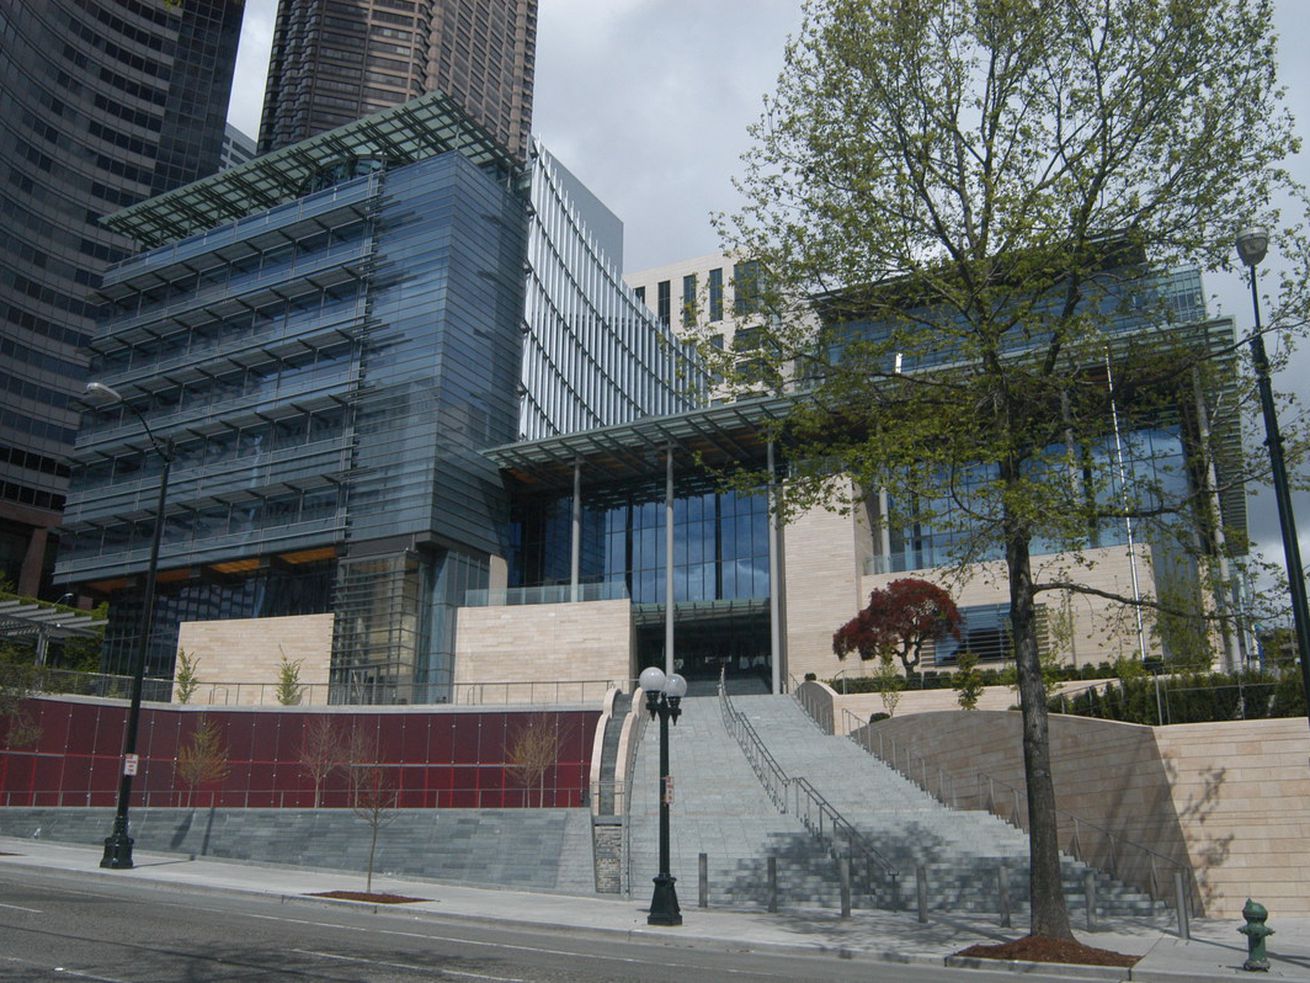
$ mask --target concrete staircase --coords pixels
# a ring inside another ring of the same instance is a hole
[[[929,908],[942,911],[989,913],[1000,911],[998,876],[1004,864],[1012,913],[1018,918],[1027,910],[1028,872],[1026,835],[987,813],[950,810],[845,738],[824,735],[791,697],[737,696],[732,699],[784,771],[794,778],[803,777],[899,871],[901,906],[914,905],[916,864],[927,868]],[[684,698],[682,718],[670,730],[671,766],[676,793],[671,815],[671,873],[678,878],[679,899],[684,909],[697,904],[698,852],[708,854],[709,904],[741,906],[767,902],[766,858],[777,857],[779,904],[835,907],[840,903],[837,863],[793,815],[778,812],[723,723],[717,697]],[[629,861],[634,895],[645,895],[658,868],[658,723],[651,724],[639,749],[634,780]],[[1142,916],[1160,913],[1162,905],[1097,873],[1097,913],[1107,916]],[[1085,911],[1084,864],[1065,859],[1064,881],[1071,914]],[[875,906],[862,870],[853,870],[853,906]]]
[[[698,853],[707,853],[710,905],[751,906],[767,903],[766,858],[777,856],[780,903],[836,906],[839,902],[835,863],[794,817],[778,813],[723,724],[717,697],[684,697],[681,719],[670,727],[670,770],[674,777],[675,797],[671,812],[671,873],[676,877],[679,902],[684,909],[696,907],[698,883]],[[649,897],[658,868],[658,833],[659,723],[649,723],[635,762],[629,837],[629,859],[632,890],[636,898]]]
[[[734,707],[745,716],[784,772],[808,779],[832,806],[902,872],[902,893],[908,904],[913,902],[915,865],[926,866],[930,908],[949,911],[994,912],[999,909],[998,877],[1000,865],[1005,864],[1012,911],[1026,910],[1028,891],[1028,850],[1026,834],[985,812],[951,810],[846,738],[824,734],[793,698],[782,696],[741,696],[733,698]],[[1163,907],[1138,890],[1125,886],[1098,872],[1095,876],[1098,913],[1115,916],[1140,916],[1158,913]],[[1085,909],[1084,874],[1089,868],[1067,857],[1063,863],[1065,889],[1071,912]]]

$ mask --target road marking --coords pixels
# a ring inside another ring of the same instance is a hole
[[[126,981],[115,978],[105,977],[81,972],[63,967],[54,967],[53,972],[83,979],[98,981],[98,983],[126,983]]]
[[[292,949],[297,953],[322,958],[389,968],[394,968],[422,972],[431,972],[435,969],[439,974],[481,980],[494,981],[494,983],[527,983],[527,981],[517,978],[509,978],[444,968],[382,961],[312,950]]]
[[[16,910],[34,913],[44,913],[43,911],[27,907],[9,904],[0,903],[0,908]]]

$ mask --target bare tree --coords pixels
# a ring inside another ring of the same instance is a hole
[[[557,763],[560,738],[557,718],[542,714],[534,714],[507,740],[506,753],[511,773],[527,789],[529,806],[531,790],[536,787],[538,791],[538,806],[544,806],[544,782],[547,771]]]
[[[353,774],[358,777],[353,786],[354,798],[352,808],[355,814],[369,825],[371,836],[367,867],[366,892],[372,894],[371,889],[379,831],[394,822],[397,817],[398,792],[382,767],[374,765],[353,770]]]
[[[357,722],[351,729],[343,744],[343,757],[348,776],[350,800],[352,808],[358,805],[366,783],[374,777],[371,773],[379,765],[379,751],[376,733],[369,734]]]
[[[330,716],[316,715],[306,724],[298,762],[314,782],[314,808],[321,808],[323,787],[329,776],[346,762],[348,751],[345,741]]]
[[[223,745],[217,725],[202,714],[188,744],[179,749],[176,765],[178,779],[188,788],[187,807],[191,808],[194,791],[197,787],[212,782],[220,781],[228,775],[230,770],[227,748]]]

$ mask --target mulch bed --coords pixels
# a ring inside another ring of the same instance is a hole
[[[1076,964],[1119,967],[1130,967],[1137,963],[1141,957],[1128,955],[1089,946],[1075,940],[1030,935],[1019,939],[999,944],[977,944],[960,951],[956,956],[1034,962]]]
[[[401,904],[427,901],[431,899],[404,896],[386,893],[374,893],[350,891],[331,891],[310,894],[311,896],[371,903],[378,904]]]

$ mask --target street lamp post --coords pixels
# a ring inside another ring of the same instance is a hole
[[[1254,331],[1249,345],[1256,375],[1271,466],[1271,474],[1278,511],[1291,597],[1293,620],[1304,692],[1310,704],[1310,610],[1307,605],[1306,588],[1279,426],[1272,391],[1269,363],[1263,339],[1257,284],[1257,267],[1267,253],[1269,234],[1262,227],[1247,227],[1237,233],[1236,246],[1240,260],[1248,267],[1254,315]]]
[[[654,891],[649,911],[648,924],[674,926],[683,924],[675,888],[676,879],[670,873],[670,806],[673,792],[669,760],[669,720],[676,721],[680,714],[680,702],[687,690],[686,680],[676,672],[667,676],[660,668],[652,666],[644,670],[639,677],[639,685],[646,695],[647,709],[653,719],[658,716],[660,723],[660,798],[659,873],[654,879]]]
[[[99,866],[106,868],[126,869],[134,867],[132,856],[133,838],[129,835],[128,808],[137,761],[136,752],[144,674],[148,648],[148,639],[152,618],[158,557],[164,522],[166,497],[170,470],[174,455],[171,439],[161,445],[151,430],[142,413],[128,402],[115,390],[104,384],[93,382],[86,385],[86,395],[112,403],[122,403],[140,422],[153,448],[163,461],[161,473],[156,514],[142,601],[142,612],[134,657],[131,699],[124,740],[122,764],[115,817],[112,832],[104,841],[104,853]]]

